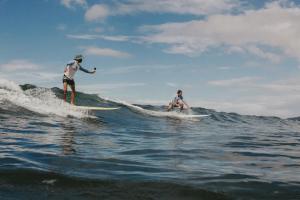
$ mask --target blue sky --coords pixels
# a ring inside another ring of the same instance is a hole
[[[61,79],[64,66],[76,54],[82,53],[85,57],[83,65],[87,68],[97,67],[97,74],[90,75],[79,72],[76,76],[76,83],[79,90],[91,93],[97,93],[101,96],[136,103],[167,104],[174,95],[177,89],[183,89],[185,98],[191,105],[244,114],[287,116],[300,116],[300,81],[299,77],[300,45],[299,39],[300,31],[300,7],[296,1],[281,0],[277,1],[197,0],[116,0],[112,1],[98,0],[30,0],[26,1],[8,0],[0,0],[0,78],[22,83],[30,83],[48,87],[62,87]]]

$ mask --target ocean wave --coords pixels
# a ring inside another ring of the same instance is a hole
[[[38,113],[44,115],[55,115],[64,117],[71,116],[75,117],[80,118],[90,117],[87,111],[79,110],[75,108],[69,104],[64,102],[55,95],[50,89],[42,88],[36,88],[23,91],[20,86],[15,83],[11,81],[0,79],[0,99],[1,109],[4,110],[11,111],[12,107],[11,105],[15,105],[22,108],[26,109],[32,112]]]
[[[154,110],[146,109],[141,106],[128,103],[128,102],[116,100],[112,100],[112,101],[117,103],[130,109],[135,112],[136,112],[147,115],[157,117],[167,117],[172,118],[185,119],[196,120],[204,117],[208,117],[210,115],[204,114],[197,114],[193,112],[194,111],[190,109],[185,112],[181,112],[173,111],[167,112],[164,108],[160,110]]]
[[[234,113],[219,112],[205,108],[193,107],[190,114],[201,115],[210,115],[198,121],[186,120],[182,113],[165,112],[165,106],[143,105],[134,105],[121,101],[116,101],[78,92],[76,101],[78,105],[93,106],[122,107],[116,111],[94,112],[88,114],[75,110],[70,111],[62,100],[63,91],[57,87],[49,89],[25,85],[19,86],[13,82],[1,80],[0,89],[0,193],[1,199],[20,199],[25,196],[29,199],[54,199],[58,198],[85,199],[89,198],[104,199],[206,199],[203,195],[207,194],[209,199],[225,199],[229,193],[238,199],[299,199],[299,129],[300,125],[299,121],[274,117],[268,117],[241,115]],[[86,118],[64,117],[70,115],[88,117]],[[220,191],[226,192],[225,197]],[[207,191],[216,191],[208,194]]]
[[[60,88],[50,88],[52,89],[38,87],[28,84],[20,86],[12,81],[0,79],[0,104],[2,105],[1,110],[7,112],[14,110],[26,109],[28,111],[44,115],[55,115],[65,117],[70,116],[78,118],[93,118],[95,116],[86,110],[75,108],[68,103],[62,102],[63,92]],[[167,112],[165,106],[139,105],[126,102],[121,100],[107,99],[94,94],[88,94],[77,92],[76,101],[77,105],[90,106],[102,106],[113,107],[117,106],[128,109],[132,112],[146,116],[159,117],[163,117],[196,121],[207,118],[211,120],[219,122],[244,123],[256,123],[255,121],[282,121],[282,119],[277,117],[267,117],[243,115],[235,113],[218,112],[214,110],[198,107],[194,107],[184,112],[177,112],[175,111]],[[299,120],[299,118],[287,119],[290,120]],[[20,107],[18,109],[14,106]]]

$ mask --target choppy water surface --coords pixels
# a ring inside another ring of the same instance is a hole
[[[2,81],[0,91],[0,196],[4,199],[18,199],[22,198],[35,199],[47,198],[52,199],[62,198],[77,199],[239,199],[300,199],[300,121],[296,119],[282,119],[273,117],[244,116],[231,113],[221,113],[201,108],[192,108],[193,114],[210,114],[207,118],[188,118],[175,113],[166,116],[161,107],[147,106],[136,106],[106,101],[94,95],[79,94],[78,103],[82,105],[99,106],[122,106],[116,111],[87,112],[76,110],[60,101],[61,91],[57,89],[50,89],[35,88],[23,91],[12,82]],[[46,191],[41,197],[39,191]]]

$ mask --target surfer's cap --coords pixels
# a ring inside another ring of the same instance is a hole
[[[82,60],[83,58],[83,56],[81,55],[76,55],[74,58],[74,60]]]

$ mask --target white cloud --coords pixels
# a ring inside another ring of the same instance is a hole
[[[0,64],[0,70],[5,71],[10,71],[8,72],[17,71],[30,71],[35,70],[39,68],[39,65],[36,64],[31,62],[31,61],[19,59],[15,59],[17,60],[12,60],[9,62],[4,64]]]
[[[107,75],[107,74],[112,75],[114,75],[121,74],[142,72],[143,74],[148,73],[156,73],[161,72],[165,70],[169,70],[168,71],[173,68],[174,68],[174,66],[168,65],[133,65],[131,66],[113,67],[103,69],[99,69],[98,71],[99,73]]]
[[[270,94],[274,95],[281,94],[281,95],[285,94],[287,95],[296,94],[300,93],[300,82],[299,78],[291,78],[284,80],[279,80],[266,83],[265,80],[260,77],[239,77],[241,78],[236,78],[219,80],[207,81],[208,85],[217,87],[221,87],[240,88],[245,88],[249,90],[251,88],[258,93],[259,91],[263,94]]]
[[[164,1],[158,0],[128,0],[124,3],[118,3],[116,9],[118,14],[130,14],[138,12],[161,13],[189,14],[192,15],[206,15],[214,13],[220,13],[224,12],[229,11],[238,6],[238,1],[234,0],[216,0],[212,1],[202,0],[184,0],[186,1],[178,0],[162,0]]]
[[[221,66],[217,68],[220,70],[232,70],[233,68],[234,67],[225,66]]]
[[[142,39],[146,42],[151,43],[159,43],[168,45],[170,47],[164,52],[176,54],[182,54],[190,56],[195,56],[214,48],[224,49],[228,53],[242,53],[246,52],[262,58],[270,60],[275,63],[280,61],[283,56],[296,58],[300,60],[300,43],[297,41],[300,34],[300,8],[295,6],[289,8],[290,4],[285,4],[278,2],[273,2],[258,10],[248,10],[236,15],[228,14],[218,14],[209,16],[205,19],[201,20],[196,20],[179,23],[168,23],[159,25],[147,26],[143,26],[141,29],[149,34]]]
[[[102,74],[116,75],[117,74],[124,74],[128,73],[142,69],[142,67],[138,66],[126,66],[122,67],[117,67],[106,69],[101,69],[97,71],[100,72]]]
[[[107,6],[105,5],[98,4],[94,5],[87,10],[85,14],[85,19],[88,21],[101,21],[105,19],[110,13],[111,12]]]
[[[39,86],[46,84],[52,87],[60,82],[62,78],[62,72],[61,74],[57,73],[43,71],[39,71],[29,72],[31,73],[20,71],[22,72],[11,72],[2,74],[1,72],[0,77],[0,78],[13,81],[18,83],[21,84],[29,83],[32,84],[36,84]]]
[[[242,65],[245,67],[249,67],[252,68],[259,67],[260,68],[265,67],[267,66],[263,63],[252,60],[246,62]],[[267,67],[269,66],[268,64]]]
[[[278,54],[273,53],[269,52],[266,52],[259,48],[253,45],[249,45],[251,46],[245,47],[245,48],[248,52],[259,57],[270,60],[271,61],[274,63],[279,63],[281,60],[282,59],[280,55]]]
[[[79,90],[88,91],[86,92],[93,93],[98,93],[96,94],[102,93],[108,91],[119,89],[129,88],[134,87],[141,87],[146,85],[145,83],[137,82],[123,82],[119,83],[101,83],[97,84],[81,85],[78,86]]]
[[[107,16],[126,15],[131,15],[144,12],[151,13],[164,13],[185,14],[194,15],[198,16],[207,15],[215,13],[223,13],[228,12],[235,8],[239,8],[239,4],[237,0],[216,0],[212,1],[202,0],[184,0],[186,1],[178,0],[129,0],[125,1],[115,1],[114,4],[109,6],[104,4],[96,4],[89,8],[84,16],[87,21],[100,21],[104,20]]]
[[[41,84],[55,82],[55,83],[62,78],[62,73],[54,73],[49,71],[45,71],[41,65],[32,62],[28,60],[24,60],[16,59],[8,62],[4,64],[0,64],[0,78],[2,78],[8,80],[14,81],[21,84],[27,83],[36,84]]]
[[[101,39],[111,41],[122,42],[127,41],[131,38],[129,36],[117,35],[112,36],[108,35],[99,35],[89,34],[85,34],[77,35],[70,34],[66,35],[68,38],[75,39],[90,40]]]
[[[87,6],[87,4],[86,0],[60,0],[61,4],[68,8],[74,8],[75,6],[79,6],[83,7]]]
[[[247,86],[256,84],[256,80],[257,81],[261,78],[257,77],[241,77],[239,78],[227,79],[223,80],[219,80],[209,81],[208,84],[213,86],[226,87],[230,87],[235,86],[233,87],[243,86],[247,85]]]
[[[166,85],[170,87],[178,87],[178,84],[171,82],[167,82]]]
[[[235,112],[243,114],[260,115],[268,115],[284,117],[292,117],[299,116],[300,111],[300,107],[298,106],[300,99],[300,79],[297,77],[274,81],[268,82],[267,83],[263,80],[257,77],[242,77],[240,78],[224,80],[211,81],[207,83],[214,87],[226,88],[227,93],[235,91],[237,93],[229,99],[220,101],[213,100],[207,101],[197,102],[197,105],[201,105],[205,107],[216,109],[220,111]],[[239,93],[244,91],[248,92],[243,94]]]
[[[42,81],[49,81],[60,80],[62,77],[62,73],[56,73],[43,71],[39,71],[34,73],[33,72],[32,76],[37,77]]]
[[[128,36],[122,36],[124,35],[114,36],[102,35],[101,38],[105,40],[120,42],[127,41],[131,38]]]
[[[260,88],[264,90],[265,93],[267,91],[272,92],[278,94],[290,96],[288,95],[296,95],[300,94],[300,82],[299,78],[291,78],[286,80],[281,80],[277,81],[267,84],[260,85]]]
[[[243,48],[236,46],[229,46],[226,51],[226,53],[230,54],[233,53],[245,53],[245,50]]]
[[[97,39],[100,37],[97,35],[86,34],[76,35],[69,34],[65,36],[68,38],[75,39],[88,40],[92,40]]]
[[[261,96],[246,97],[242,99],[237,98],[230,101],[226,100],[220,101],[212,100],[193,102],[191,103],[199,106],[214,109],[218,111],[235,112],[241,114],[255,115],[262,116],[267,116],[290,117],[295,117],[299,116],[300,110],[298,105],[300,100],[300,95],[281,96],[279,95],[267,95]]]
[[[90,46],[88,47],[83,47],[84,51],[84,54],[88,55],[101,56],[115,57],[120,58],[127,58],[131,56],[131,55],[125,52],[123,52],[107,48],[102,48]]]

